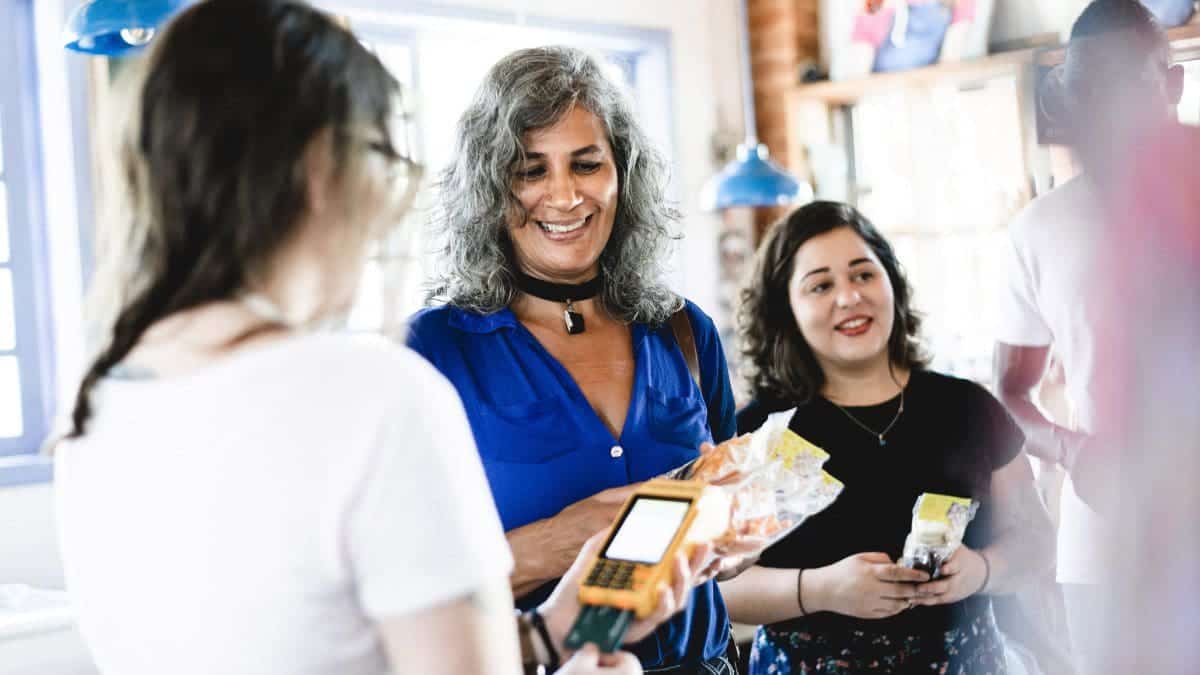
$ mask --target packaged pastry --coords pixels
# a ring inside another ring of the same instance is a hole
[[[939,577],[942,563],[950,557],[961,544],[967,527],[977,512],[978,502],[971,499],[931,493],[924,493],[917,498],[914,508],[911,530],[906,539],[901,564],[907,567],[927,572],[933,580]]]
[[[720,444],[694,461],[667,475],[672,478],[704,480],[730,494],[731,512],[728,528],[716,540],[719,545],[748,537],[761,540],[764,548],[785,536],[811,516],[829,506],[841,492],[843,484],[821,468],[830,457],[827,452],[788,429],[794,409],[771,415],[758,430]]]

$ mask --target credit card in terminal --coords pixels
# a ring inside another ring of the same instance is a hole
[[[573,650],[579,649],[588,643],[594,643],[602,652],[612,653],[620,647],[627,631],[634,619],[634,612],[613,607],[596,605],[584,605],[581,611],[565,640],[566,647]]]

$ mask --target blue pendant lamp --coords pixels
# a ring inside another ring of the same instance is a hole
[[[814,195],[811,186],[795,178],[770,160],[767,147],[757,141],[751,65],[748,31],[747,0],[740,2],[740,42],[742,58],[743,115],[748,137],[737,149],[737,157],[706,183],[701,194],[701,206],[707,210],[720,210],[736,207],[763,207],[784,206],[795,203],[811,201]]]
[[[118,56],[142,48],[153,39],[162,23],[187,4],[190,0],[86,0],[71,13],[64,28],[63,40],[66,48],[89,54],[105,56]]]

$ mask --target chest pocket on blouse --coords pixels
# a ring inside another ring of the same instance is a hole
[[[480,430],[476,440],[484,460],[533,464],[546,462],[578,449],[581,433],[577,422],[571,415],[566,401],[560,397],[549,397],[530,402],[506,405],[480,404],[478,418]]]
[[[648,407],[651,436],[660,442],[681,447],[693,452],[697,450],[702,442],[713,440],[708,424],[707,407],[702,398],[695,394],[683,397],[666,395],[652,387],[647,389]]]

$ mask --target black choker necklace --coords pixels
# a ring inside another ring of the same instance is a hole
[[[524,293],[546,300],[565,303],[564,320],[567,333],[573,335],[585,332],[584,316],[574,310],[573,302],[589,299],[597,295],[603,286],[600,275],[586,282],[579,284],[565,284],[555,283],[532,277],[518,270],[514,274],[516,285]]]

